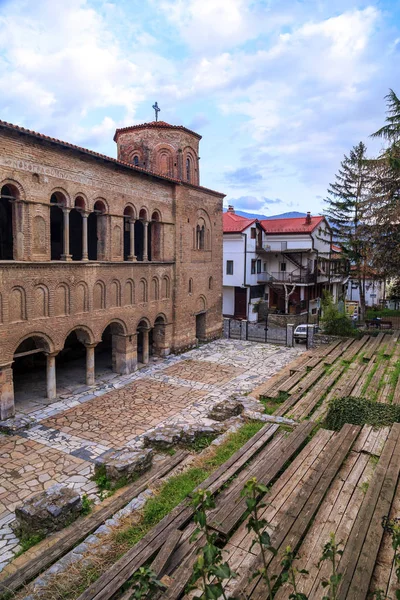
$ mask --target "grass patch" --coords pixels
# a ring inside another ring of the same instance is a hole
[[[269,415],[273,415],[278,406],[280,406],[283,402],[287,400],[290,394],[286,392],[279,392],[279,398],[273,398],[266,396],[260,396],[260,401],[264,406],[264,412]]]
[[[399,310],[387,309],[375,310],[371,309],[373,310],[367,310],[366,313],[366,318],[368,319],[372,319],[375,317],[382,317],[399,316],[400,318],[400,312]]]
[[[21,535],[19,538],[19,543],[21,548],[14,556],[14,559],[21,555],[32,547],[36,545],[44,539],[46,535],[40,534],[35,534],[33,535]]]
[[[363,398],[345,397],[332,400],[325,421],[325,426],[329,429],[340,430],[344,424],[349,423],[362,426],[366,424],[376,427],[390,426],[395,422],[400,422],[400,406],[373,402],[373,401]]]
[[[266,424],[259,421],[252,421],[245,424],[236,432],[231,434],[220,446],[216,446],[212,454],[199,461],[199,465],[169,479],[160,489],[157,495],[147,501],[143,509],[143,515],[140,523],[116,534],[116,538],[119,543],[126,542],[131,546],[135,544],[154,526],[182,501],[215,470],[225,462]]]
[[[104,465],[100,465],[96,470],[95,474],[93,475],[92,480],[97,484],[99,491],[99,496],[102,501],[107,497],[111,496],[119,489],[129,484],[134,482],[139,476],[134,476],[128,480],[126,477],[121,478],[118,482],[113,482],[108,478],[106,473],[106,469]]]
[[[211,436],[204,436],[200,437],[194,441],[189,445],[185,447],[197,453],[199,453],[208,447],[217,436],[218,435],[213,435]]]

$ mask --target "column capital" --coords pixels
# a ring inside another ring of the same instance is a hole
[[[86,343],[84,344],[86,348],[95,348],[98,344],[98,342],[94,343],[90,343],[88,344]]]

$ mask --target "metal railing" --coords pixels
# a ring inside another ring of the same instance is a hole
[[[314,273],[310,273],[307,269],[300,269],[289,272],[283,271],[279,272],[275,272],[269,273],[265,271],[256,275],[259,282],[264,283],[270,282],[283,283],[316,283],[316,276]]]

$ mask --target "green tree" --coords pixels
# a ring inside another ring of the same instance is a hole
[[[385,98],[387,106],[385,125],[370,136],[384,140],[385,145],[378,157],[368,162],[373,182],[371,200],[369,204],[368,217],[369,230],[374,244],[374,266],[383,274],[388,277],[394,277],[398,276],[400,260],[400,101],[395,92],[391,89]]]
[[[344,255],[355,267],[356,279],[358,284],[360,297],[360,315],[362,322],[365,317],[365,284],[368,255],[367,230],[365,226],[365,215],[368,204],[370,189],[370,170],[366,162],[366,146],[361,142],[352,148],[349,155],[345,155],[334,181],[328,188],[327,206],[325,214],[330,225],[334,236]]]

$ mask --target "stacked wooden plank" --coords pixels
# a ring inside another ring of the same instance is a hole
[[[342,358],[343,358],[344,361],[349,362],[353,360],[356,356],[368,342],[370,338],[368,335],[364,335],[361,339],[353,343],[349,348],[344,354]]]
[[[371,338],[370,342],[366,345],[366,350],[363,356],[364,360],[370,360],[378,351],[384,347],[386,343],[386,339],[390,337],[381,331],[376,338]]]

